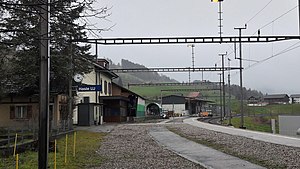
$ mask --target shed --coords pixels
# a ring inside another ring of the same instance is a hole
[[[289,97],[291,98],[291,103],[294,104],[300,104],[300,94],[293,94]]]

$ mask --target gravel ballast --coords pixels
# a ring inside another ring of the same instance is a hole
[[[152,138],[148,133],[153,126],[149,125],[120,125],[107,135],[101,145],[100,149],[98,150],[98,154],[104,158],[103,164],[99,167],[97,169],[134,168],[140,169],[145,168],[153,168],[157,169],[164,168],[180,168],[184,169],[189,168],[202,169],[203,167],[179,156],[172,152],[168,150],[162,145],[160,145],[155,141]]]
[[[98,154],[104,158],[103,164],[97,168],[101,169],[120,168],[204,168],[179,156],[172,152],[162,145],[153,140],[153,138],[149,135],[149,131],[154,127],[161,126],[166,127],[170,130],[184,137],[196,142],[209,146],[218,150],[235,156],[256,164],[269,168],[274,168],[300,169],[300,148],[286,146],[255,140],[248,138],[221,133],[181,123],[168,123],[167,124],[153,125],[149,124],[145,125],[120,125],[114,128],[105,138],[98,152]]]
[[[268,168],[277,168],[300,169],[300,148],[290,147],[251,139],[239,136],[236,136],[213,131],[196,127],[186,124],[178,124],[176,125],[169,125],[168,128],[178,134],[182,136],[197,142],[210,145],[222,151],[264,166]]]

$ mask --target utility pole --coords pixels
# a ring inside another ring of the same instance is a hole
[[[191,55],[192,53],[192,65],[193,73],[194,71],[195,59],[194,61],[195,57],[195,53],[194,49],[195,45],[194,44],[191,44],[187,45],[187,47],[191,47],[192,51]],[[190,82],[191,77],[190,74],[190,69],[189,71],[189,84]]]
[[[188,67],[189,69],[188,73],[189,77],[189,81],[188,81],[190,85],[191,81],[191,76],[190,71],[190,67]]]
[[[231,120],[232,116],[231,111],[231,89],[230,82],[231,84],[230,80],[231,76],[230,78],[230,70],[228,70],[228,95],[229,93],[228,103],[229,117],[229,124],[227,125],[232,126]],[[228,67],[230,67],[230,61],[231,61],[228,57]]]
[[[299,28],[299,36],[300,34],[300,0],[298,0],[298,18],[299,22],[298,20]]]
[[[161,98],[160,103],[162,109],[162,91],[161,89],[160,96],[160,100]]]
[[[219,20],[218,18],[219,22],[219,27],[220,41],[222,38],[222,33],[223,35],[222,29],[223,25],[222,24],[222,19],[223,21],[222,16],[222,4],[223,0],[211,0],[211,2],[218,2],[219,6],[219,10],[218,15],[219,13]],[[220,44],[222,42],[221,40]]]
[[[225,77],[224,68],[224,56],[227,55],[227,51],[226,53],[222,53],[218,55],[222,57],[222,86],[223,100],[222,99],[223,103],[223,110],[221,118],[221,122],[223,120],[222,117],[223,116],[225,117],[226,112],[225,111],[225,80],[224,75]]]
[[[49,140],[49,90],[50,92],[49,85],[50,81],[49,79],[50,59],[49,36],[49,13],[50,9],[49,0],[42,0],[40,7],[40,41],[40,80],[39,103],[39,125],[38,148],[38,169],[48,169],[48,160]]]
[[[240,124],[240,128],[245,128],[244,125],[244,118],[243,103],[243,90],[242,75],[243,77],[242,70],[242,49],[241,34],[242,30],[247,28],[247,25],[244,26],[246,27],[238,27],[233,29],[239,30],[239,53],[240,57],[238,58],[240,61],[240,86],[241,94],[240,107],[241,119]]]
[[[222,19],[223,21],[222,16],[222,2],[224,1],[221,0],[217,3],[219,3],[219,13],[218,11],[219,15],[219,30],[220,38],[222,38],[222,33],[223,35],[222,29],[223,25],[222,24]]]
[[[66,125],[67,123],[68,125],[68,129],[71,129],[71,120],[70,122],[69,117],[71,117],[73,113],[73,107],[72,109],[73,101],[72,91],[73,71],[73,66],[72,61],[73,63],[72,43],[72,38],[70,34],[70,54],[69,73],[69,77],[68,92],[69,96],[68,101],[68,117]]]
[[[100,122],[100,118],[99,117],[100,115],[98,113],[99,108],[98,105],[98,91],[95,91],[95,99],[96,105],[95,103],[96,109],[96,124],[97,126]],[[96,57],[95,55],[95,61],[97,65],[98,63],[98,44],[96,39],[95,49],[96,47],[95,51],[96,53],[95,52]],[[95,85],[98,85],[98,75],[97,68],[95,68]],[[99,123],[98,121],[99,119]],[[100,71],[99,72],[100,74]]]
[[[219,81],[220,89],[220,119],[221,123],[223,120],[222,105],[222,73],[219,74],[220,78],[220,83]]]

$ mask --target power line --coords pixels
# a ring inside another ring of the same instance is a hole
[[[294,7],[281,15],[268,23],[263,26],[257,29],[259,30],[264,28],[276,21],[289,13],[297,8],[299,6],[296,6]],[[252,35],[256,33],[255,31]]]
[[[274,0],[270,0],[265,6],[252,17],[245,23],[248,24],[250,22],[258,15],[273,1]]]
[[[288,52],[296,49],[300,47],[300,45],[299,45],[295,47],[292,46],[294,46],[300,43],[300,42],[297,42],[292,45],[288,47],[274,55],[272,55],[262,60],[258,61],[255,62],[257,63],[252,64],[249,66],[245,68],[244,67],[244,71],[248,70],[254,67],[255,66],[273,58],[281,55]],[[232,76],[235,76],[239,73],[235,72]]]
[[[299,45],[295,47],[292,46],[294,46],[300,43],[300,42],[298,42],[294,44],[285,49],[280,52],[276,54],[271,56],[259,61],[259,62],[253,64],[246,68],[245,67],[245,71],[246,69],[250,69],[252,67],[262,63],[266,61],[281,55],[288,52],[298,48],[300,47],[300,45]]]

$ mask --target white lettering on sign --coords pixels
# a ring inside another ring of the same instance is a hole
[[[87,87],[79,87],[79,90],[89,90],[89,88]]]

